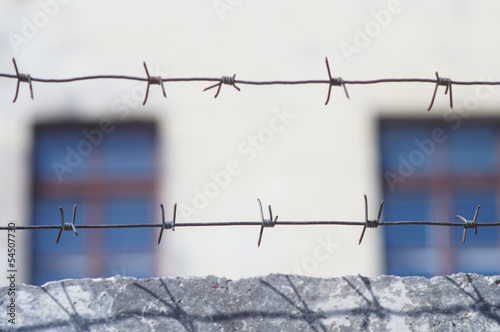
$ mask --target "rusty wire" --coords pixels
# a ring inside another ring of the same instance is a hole
[[[147,77],[140,77],[124,75],[96,75],[57,79],[51,78],[39,78],[19,72],[15,59],[13,61],[16,74],[10,74],[0,73],[0,77],[17,79],[17,85],[13,102],[18,98],[20,83],[25,82],[29,84],[31,96],[33,100],[33,91],[32,82],[51,83],[67,83],[80,81],[104,79],[129,80],[148,82],[145,99],[143,105],[147,102],[150,84],[160,85],[165,98],[167,97],[164,85],[167,82],[219,82],[204,89],[203,92],[217,87],[214,99],[219,95],[222,85],[231,85],[238,91],[242,90],[235,84],[246,85],[293,85],[316,84],[328,84],[329,88],[325,106],[329,103],[332,86],[342,86],[346,96],[350,100],[346,85],[362,85],[386,83],[431,83],[436,84],[428,111],[432,108],[439,85],[446,86],[445,95],[449,90],[450,105],[453,109],[452,85],[500,85],[500,81],[458,81],[440,77],[436,71],[436,79],[414,78],[389,78],[366,80],[345,80],[340,77],[336,78],[332,77],[328,60],[325,58],[328,76],[329,80],[303,80],[287,81],[283,80],[263,81],[237,80],[236,75],[217,78],[201,77],[179,78],[164,78],[160,76],[150,76],[145,62],[143,63]],[[466,223],[431,221],[394,221],[388,222],[380,221],[383,203],[381,203],[377,219],[372,220],[368,219],[368,212],[367,199],[365,195],[365,221],[277,221],[277,215],[274,220],[270,204],[269,207],[270,219],[265,219],[260,200],[258,200],[261,214],[261,221],[202,222],[176,223],[176,205],[174,205],[174,212],[173,221],[165,221],[163,204],[161,205],[162,213],[162,223],[86,225],[75,225],[76,204],[74,208],[72,223],[65,223],[63,210],[61,208],[61,225],[32,225],[11,227],[7,226],[0,226],[0,230],[7,230],[11,229],[22,230],[58,229],[57,244],[63,231],[71,231],[78,235],[77,230],[86,228],[95,229],[140,228],[160,227],[161,231],[157,243],[160,244],[164,228],[173,230],[177,227],[201,227],[224,226],[260,226],[258,245],[259,247],[261,242],[264,228],[279,225],[299,226],[304,225],[325,225],[364,226],[358,243],[362,243],[366,228],[375,228],[382,226],[415,225],[446,226],[452,226],[464,227],[463,241],[465,244],[465,233],[467,229],[474,229],[477,235],[477,227],[494,226],[500,226],[500,222],[485,223],[477,224],[476,219],[479,210],[478,206],[473,220],[468,220],[460,216],[456,216]]]
[[[108,229],[131,228],[161,228],[158,240],[159,245],[163,235],[163,229],[174,230],[179,227],[213,227],[236,226],[260,226],[260,231],[258,241],[258,246],[260,246],[264,228],[279,226],[311,226],[316,225],[331,226],[335,225],[340,226],[364,226],[358,243],[361,244],[366,230],[366,228],[376,228],[380,226],[399,226],[418,225],[439,226],[460,227],[464,228],[463,238],[462,242],[465,243],[465,235],[467,229],[474,229],[476,234],[478,234],[477,227],[491,227],[500,226],[500,222],[476,223],[480,206],[478,206],[473,219],[469,220],[461,216],[455,216],[465,222],[463,223],[436,221],[381,221],[380,219],[384,202],[382,201],[378,213],[377,219],[372,220],[368,219],[368,204],[366,195],[364,195],[365,205],[365,221],[339,221],[329,220],[291,221],[277,221],[278,216],[273,217],[271,205],[268,206],[270,217],[269,219],[265,219],[262,206],[260,199],[257,200],[259,206],[261,221],[238,221],[216,222],[198,222],[176,223],[176,216],[177,204],[174,205],[172,221],[166,221],[163,204],[161,204],[161,213],[162,219],[161,223],[112,224],[100,224],[81,225],[75,224],[76,212],[76,205],[74,206],[72,223],[64,223],[64,211],[60,206],[61,216],[61,225],[44,225],[0,226],[0,230],[26,230],[59,229],[56,244],[58,243],[62,232],[66,231],[70,231],[77,235],[77,229]]]
[[[30,87],[31,97],[33,100],[33,82],[50,83],[66,83],[91,80],[111,79],[116,80],[128,80],[139,81],[148,83],[145,99],[142,105],[146,104],[149,92],[150,85],[155,84],[161,86],[164,97],[167,97],[164,84],[170,82],[218,82],[202,90],[205,91],[218,87],[214,97],[215,98],[219,95],[222,85],[228,85],[233,86],[236,90],[241,91],[237,84],[242,85],[294,85],[317,84],[329,84],[328,93],[325,105],[329,104],[332,86],[342,86],[346,96],[349,100],[350,98],[346,85],[365,85],[387,83],[429,83],[436,84],[435,88],[428,111],[432,108],[439,85],[446,86],[445,95],[449,90],[450,107],[453,108],[452,85],[500,85],[500,81],[459,81],[441,77],[436,71],[436,79],[418,78],[386,78],[367,80],[347,80],[340,77],[332,77],[327,57],[325,59],[328,75],[328,79],[296,80],[283,80],[257,81],[236,79],[236,74],[229,76],[223,76],[219,78],[203,77],[171,78],[173,77],[150,76],[145,61],[144,66],[146,73],[146,77],[141,77],[125,75],[95,75],[66,78],[43,78],[33,77],[29,74],[19,73],[15,58],[13,61],[16,74],[12,74],[0,73],[0,77],[13,79],[17,79],[17,85],[13,102],[17,101],[20,83],[24,82],[28,83]]]

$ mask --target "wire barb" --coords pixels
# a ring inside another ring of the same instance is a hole
[[[273,220],[273,217],[271,205],[268,206],[270,217],[270,219],[265,219],[264,216],[261,200],[258,198],[257,200],[259,205],[261,217],[262,225],[260,231],[258,242],[258,247],[260,247],[261,241],[263,235],[263,231],[265,227],[270,227],[270,228],[274,227],[277,221],[278,217],[277,215]]]
[[[163,81],[161,76],[150,76],[147,66],[145,61],[143,62],[147,77],[148,81],[147,86],[145,97],[143,104],[143,106],[146,104],[148,97],[150,85],[160,85],[162,88],[163,94],[166,99],[167,97],[166,92],[164,86]]]
[[[21,81],[22,82],[26,82],[29,84],[30,88],[31,99],[33,100],[34,98],[33,94],[32,81],[31,77],[29,74],[25,74],[19,73],[15,59],[16,58],[13,58],[13,62],[15,69],[18,81],[17,80],[17,85],[15,95],[15,99],[14,97],[13,103],[15,103],[18,97],[19,90]]]
[[[230,76],[222,76],[219,83],[215,84],[204,89],[203,91],[206,91],[211,89],[215,87],[218,87],[216,94],[214,96],[216,99],[220,92],[222,84],[225,84],[233,86],[233,87],[239,91],[241,91],[241,90],[235,83],[235,78],[236,74],[235,73],[232,77]]]
[[[432,99],[429,107],[426,111],[430,111],[433,105],[435,98],[437,92],[438,86],[446,86],[445,94],[447,94],[449,89],[450,95],[449,93],[450,101],[450,107],[453,108],[452,89],[452,82],[450,78],[445,78],[439,77],[439,75],[437,71],[436,70],[436,75],[437,79],[436,80],[436,84]]]
[[[326,64],[329,77],[329,88],[327,98],[325,105],[328,105],[330,99],[331,91],[333,86],[343,86],[345,93],[347,98],[350,99],[349,95],[346,88],[344,81],[341,77],[336,78],[332,78],[328,60],[328,59],[329,58],[325,57]]]
[[[174,204],[173,215],[173,220],[171,221],[166,221],[165,218],[165,213],[163,204],[160,204],[162,216],[162,224],[160,234],[158,240],[158,245],[160,244],[162,237],[162,236],[164,229],[175,231],[176,212],[177,208],[177,203]]]
[[[73,231],[77,237],[79,235],[78,234],[75,227],[75,220],[76,216],[77,204],[75,204],[73,208],[73,212],[72,223],[65,223],[64,220],[64,212],[62,207],[60,205],[59,209],[61,213],[61,219],[62,223],[56,241],[56,245],[59,242],[61,235],[63,231]]]
[[[368,217],[368,207],[367,196],[365,193],[364,197],[365,205],[365,222],[359,241],[359,245],[361,244],[366,230],[366,228],[377,228],[379,225],[383,207],[384,203],[384,200],[381,202],[378,214],[377,219],[373,220],[369,220]]]
[[[473,229],[475,230],[475,234],[478,234],[477,225],[476,221],[479,210],[481,206],[482,205],[478,205],[476,209],[475,214],[473,220],[468,220],[463,217],[459,215],[456,215],[455,218],[458,218],[465,222],[463,234],[462,242],[464,245],[466,238],[466,230],[469,229]]]

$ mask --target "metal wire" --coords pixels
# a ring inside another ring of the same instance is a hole
[[[387,83],[431,83],[436,85],[428,111],[432,108],[438,87],[439,85],[446,86],[445,94],[447,94],[449,89],[450,107],[453,108],[452,85],[500,85],[500,81],[459,81],[441,77],[436,71],[436,79],[416,78],[387,78],[367,80],[348,80],[340,77],[336,78],[332,77],[327,57],[326,62],[327,71],[329,79],[293,80],[279,80],[265,81],[243,80],[235,78],[236,74],[219,78],[205,77],[173,78],[157,76],[150,76],[145,63],[143,64],[146,71],[147,77],[141,77],[125,75],[95,75],[66,78],[39,78],[19,72],[14,58],[13,60],[16,74],[0,73],[0,77],[13,79],[17,79],[17,85],[14,101],[18,98],[19,86],[21,82],[26,82],[30,84],[31,97],[33,100],[33,93],[32,82],[51,83],[66,83],[91,80],[111,79],[116,80],[128,80],[139,81],[148,83],[147,92],[149,92],[149,85],[154,84],[161,85],[164,97],[166,97],[165,89],[163,84],[170,82],[219,82],[204,89],[204,91],[217,87],[217,91],[214,98],[218,96],[223,84],[231,85],[240,92],[240,88],[236,85],[295,85],[318,84],[328,84],[329,88],[325,106],[329,103],[332,86],[342,86],[347,98],[350,98],[345,85],[365,85]],[[147,93],[143,105],[146,103],[148,95]]]
[[[315,225],[320,226],[334,225],[341,226],[365,226],[365,221],[312,221],[275,221],[274,226],[311,226]],[[174,227],[206,227],[229,226],[262,226],[262,222],[254,221],[230,221],[228,222],[200,222],[176,223]],[[138,223],[134,224],[127,224],[75,225],[75,229],[107,229],[130,228],[162,228],[162,223]],[[418,225],[441,226],[451,226],[464,227],[463,223],[452,222],[434,221],[380,221],[377,226],[399,226]],[[33,225],[17,226],[14,227],[0,226],[0,230],[6,230],[10,229],[21,230],[60,229],[62,225]],[[500,222],[491,222],[487,223],[477,223],[476,227],[493,227],[500,226]]]
[[[480,223],[479,225],[476,221],[480,205],[477,209],[473,220],[468,220],[460,216],[456,216],[466,223],[434,221],[380,221],[383,204],[383,200],[380,206],[377,219],[372,220],[368,219],[368,205],[366,195],[365,196],[365,221],[277,221],[278,216],[273,217],[271,205],[268,206],[269,209],[270,219],[265,219],[260,198],[258,201],[261,217],[261,221],[201,222],[176,223],[176,208],[177,204],[174,205],[173,221],[165,221],[165,217],[163,205],[161,205],[162,219],[161,223],[112,224],[90,225],[75,225],[76,204],[73,210],[73,222],[70,224],[64,222],[64,213],[60,207],[62,220],[61,225],[46,225],[6,226],[0,226],[0,230],[27,230],[58,229],[59,233],[57,237],[56,244],[58,243],[62,232],[67,231],[72,231],[78,236],[77,229],[108,229],[131,228],[162,228],[158,240],[158,244],[160,244],[164,229],[172,229],[182,227],[214,227],[237,226],[261,226],[258,242],[258,246],[260,246],[264,228],[268,227],[283,226],[311,226],[315,225],[322,226],[334,225],[341,226],[364,226],[359,241],[360,245],[367,228],[376,228],[380,226],[428,225],[435,226],[464,227],[463,243],[465,243],[465,233],[467,229],[474,228],[477,235],[477,227],[493,227],[500,226],[500,222]]]
[[[218,87],[214,99],[219,95],[222,85],[229,85],[240,91],[238,85],[294,85],[317,84],[328,84],[329,88],[325,105],[329,103],[332,86],[343,87],[346,97],[350,98],[345,85],[363,85],[387,83],[431,83],[436,85],[428,111],[432,108],[438,87],[446,85],[446,95],[449,89],[450,107],[453,108],[452,91],[452,85],[500,85],[500,81],[459,81],[441,77],[436,71],[436,79],[416,78],[387,78],[367,80],[346,80],[340,77],[336,78],[332,77],[328,61],[326,57],[325,59],[329,80],[282,80],[264,81],[236,80],[236,74],[219,78],[201,77],[179,78],[164,78],[160,76],[150,76],[145,62],[143,63],[147,77],[140,77],[124,75],[96,75],[57,79],[53,78],[39,78],[19,72],[15,59],[13,61],[16,74],[0,73],[0,77],[17,79],[17,84],[14,101],[17,101],[20,83],[25,82],[30,85],[31,98],[33,98],[32,82],[51,83],[67,83],[81,81],[105,79],[141,81],[148,83],[145,99],[143,105],[147,102],[150,84],[156,84],[161,86],[164,97],[166,97],[164,82],[219,82],[204,89],[205,91]],[[62,225],[34,225],[10,227],[6,226],[0,226],[0,230],[7,230],[11,229],[20,230],[60,229],[58,239],[62,231],[73,231],[76,235],[76,229],[80,228],[101,229],[159,227],[163,229],[172,229],[176,227],[202,227],[225,226],[261,226],[258,244],[260,246],[264,227],[272,227],[279,225],[299,226],[304,225],[331,225],[354,226],[364,226],[359,242],[361,244],[366,228],[375,228],[379,226],[416,225],[445,226],[457,226],[464,227],[464,233],[463,242],[465,242],[465,232],[467,228],[475,228],[477,235],[477,227],[494,226],[500,226],[500,222],[476,224],[477,210],[473,222],[460,217],[466,224],[451,222],[429,221],[398,221],[386,222],[380,221],[383,203],[380,207],[377,219],[372,220],[368,219],[368,213],[367,200],[365,195],[365,207],[366,217],[364,222],[346,221],[277,221],[277,215],[274,219],[269,205],[270,219],[265,219],[260,201],[261,222],[247,221],[213,222],[175,223],[175,206],[174,210],[174,222],[166,222],[163,215],[162,223],[156,224],[116,224],[94,225],[74,225],[74,215],[72,226],[62,220]],[[161,233],[157,243],[161,241]]]

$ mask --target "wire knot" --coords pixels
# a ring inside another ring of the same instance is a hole
[[[62,227],[63,231],[72,231],[74,226],[72,225],[74,224],[70,223],[64,222],[66,223],[63,223]]]
[[[175,231],[176,212],[177,204],[176,202],[174,205],[173,216],[173,220],[171,221],[166,221],[165,218],[165,213],[163,204],[160,204],[162,216],[162,222],[160,234],[158,240],[158,246],[160,243],[162,238],[163,230],[165,229]]]
[[[161,76],[151,76],[149,77],[148,78],[148,83],[150,84],[161,85],[163,82]]]
[[[272,228],[275,226],[276,222],[276,220],[268,219],[263,219],[262,221],[262,225],[263,227]]]
[[[31,99],[34,99],[33,95],[32,80],[30,75],[28,74],[19,73],[15,59],[16,58],[13,58],[13,62],[18,80],[15,95],[15,99],[14,97],[13,103],[15,103],[18,97],[19,89],[21,81],[22,82],[26,82],[28,83],[30,87],[30,91]]]
[[[232,76],[222,76],[221,81],[223,84],[232,85],[234,86],[235,84],[235,74],[234,76],[230,77]]]
[[[475,230],[475,234],[478,234],[477,225],[476,221],[479,210],[481,206],[482,205],[478,205],[476,209],[474,217],[472,220],[468,220],[463,217],[459,215],[456,215],[456,218],[458,218],[464,221],[464,230],[463,234],[462,243],[465,243],[466,237],[466,230],[469,229],[473,229]]]
[[[257,199],[259,205],[261,217],[261,221],[262,223],[259,236],[258,243],[258,247],[260,247],[261,240],[263,235],[263,231],[265,227],[270,228],[274,227],[277,221],[278,217],[277,215],[273,220],[273,217],[271,205],[268,206],[270,217],[269,219],[265,219],[262,207],[261,200]]]
[[[327,99],[325,103],[326,106],[329,102],[331,93],[332,86],[343,86],[345,93],[347,98],[350,99],[349,95],[346,88],[344,80],[340,77],[334,79],[331,75],[328,59],[326,58],[325,57],[327,69],[329,77],[329,88],[327,98]]]
[[[362,241],[366,230],[366,228],[377,228],[379,225],[380,220],[383,207],[384,203],[382,200],[379,210],[378,214],[377,219],[371,220],[368,219],[368,206],[367,197],[368,196],[364,195],[365,207],[365,221],[362,233],[359,240],[360,245]]]
[[[430,105],[427,111],[430,111],[433,105],[438,87],[441,86],[446,86],[445,94],[448,94],[448,90],[450,93],[449,92],[450,101],[450,107],[453,108],[452,89],[452,82],[450,78],[445,78],[441,77],[440,78],[438,73],[436,70],[436,85]]]
[[[59,207],[61,215],[61,219],[62,223],[56,240],[56,244],[58,244],[62,232],[65,231],[73,231],[77,237],[79,235],[78,234],[75,227],[75,220],[76,216],[77,204],[75,204],[73,210],[73,212],[72,223],[65,223],[64,220],[64,212],[62,208],[63,207]]]
[[[475,229],[477,226],[475,221],[471,220],[465,220],[465,225],[463,226],[467,229]]]
[[[439,77],[437,72],[436,71],[437,79],[437,85],[444,86],[448,87],[449,86],[451,85],[451,79],[449,78]],[[446,95],[446,92],[445,93]]]
[[[144,67],[147,75],[147,83],[148,81],[145,97],[143,104],[144,106],[146,103],[148,98],[150,85],[159,85],[162,87],[162,91],[165,98],[167,98],[167,97],[161,76],[150,76],[147,66],[145,62],[143,62]]]
[[[18,76],[19,81],[24,82],[32,83],[31,82],[31,76],[28,74],[19,73]]]
[[[344,80],[340,77],[336,78],[330,78],[330,84],[334,86],[343,86],[344,84]]]
[[[206,91],[211,89],[215,87],[218,87],[216,94],[215,93],[214,98],[217,98],[221,89],[222,84],[230,85],[232,86],[239,91],[241,91],[241,90],[235,83],[235,78],[236,74],[235,73],[232,77],[230,76],[222,76],[219,83],[215,84],[204,89],[203,91]]]
[[[376,220],[366,220],[365,223],[366,227],[369,228],[378,228],[380,220],[378,219],[374,219]]]

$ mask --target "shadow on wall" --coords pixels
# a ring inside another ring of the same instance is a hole
[[[216,331],[223,330],[310,331],[330,331],[333,327],[354,330],[397,330],[415,328],[426,330],[440,328],[447,330],[454,329],[490,330],[500,328],[500,306],[493,300],[500,295],[499,286],[500,278],[493,282],[492,278],[467,274],[428,279],[419,277],[404,278],[385,276],[372,279],[363,276],[326,279],[284,275],[271,275],[261,278],[242,279],[237,281],[212,276],[204,278],[150,278],[146,279],[124,278],[67,280],[48,284],[41,287],[22,285],[18,291],[16,328],[7,325],[4,319],[2,329],[9,328],[14,331],[33,331],[43,329],[71,328],[77,331],[87,331],[112,327],[118,330],[151,331]],[[30,298],[30,305],[22,304]],[[6,308],[5,296],[1,302]]]

